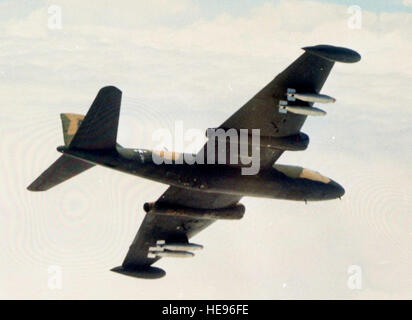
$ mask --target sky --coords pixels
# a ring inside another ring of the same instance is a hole
[[[128,0],[110,1],[50,0],[0,0],[0,132],[1,138],[0,179],[0,299],[16,299],[327,299],[412,299],[412,239],[411,100],[412,4],[411,0],[387,1],[250,1],[155,0],[150,2]],[[65,112],[86,113],[100,87],[116,84],[123,92],[118,141],[124,146],[150,148],[156,146],[151,136],[159,128],[174,129],[175,121],[183,121],[184,127],[204,130],[219,125],[302,53],[302,46],[329,44],[352,48],[363,56],[358,64],[336,64],[321,92],[337,98],[336,104],[324,106],[328,116],[308,118],[302,130],[310,136],[310,145],[305,152],[286,152],[277,162],[302,166],[316,170],[340,183],[347,192],[341,200],[305,203],[245,197],[241,201],[246,207],[245,217],[239,221],[220,221],[192,239],[206,248],[192,259],[174,260],[162,259],[156,264],[167,271],[166,277],[155,281],[140,280],[113,273],[110,269],[121,264],[144,216],[143,203],[157,199],[168,186],[97,167],[44,193],[31,193],[25,188],[59,156],[55,148],[63,143],[59,114]],[[61,26],[53,19],[56,7],[61,11]],[[355,21],[353,5],[362,11]],[[356,274],[359,287],[350,286]],[[61,281],[53,285],[57,269]]]

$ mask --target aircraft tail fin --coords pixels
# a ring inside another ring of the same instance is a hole
[[[80,121],[78,120],[79,126],[69,144],[67,147],[86,150],[106,150],[115,149],[116,145],[121,99],[122,92],[114,86],[109,86],[101,89],[97,95],[92,105],[84,118]]]
[[[121,146],[116,143],[121,99],[121,91],[113,86],[109,86],[101,89],[95,99],[86,116],[69,113],[60,114],[62,122],[64,141],[67,148],[71,149],[96,150],[111,150]],[[26,188],[31,191],[45,191],[85,171],[94,166],[94,164],[63,154],[46,170],[32,183]]]

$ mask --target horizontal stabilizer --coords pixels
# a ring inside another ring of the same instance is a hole
[[[49,189],[73,177],[94,166],[94,165],[84,161],[76,159],[66,155],[62,155],[46,170],[32,183],[26,188],[31,191],[44,191]]]

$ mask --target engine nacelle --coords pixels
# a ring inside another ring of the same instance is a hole
[[[154,202],[155,203],[144,203],[144,210],[149,214],[155,214],[175,216],[181,216],[190,217],[198,219],[205,219],[218,220],[222,219],[229,220],[237,220],[242,218],[245,212],[245,207],[241,204],[237,204],[233,206],[227,208],[219,209],[201,209],[178,206],[172,206],[158,203]]]
[[[287,151],[300,151],[304,150],[308,147],[309,141],[309,136],[302,132],[287,136],[280,137],[270,136],[259,136],[259,146],[263,148],[268,148]],[[216,129],[210,129],[206,132],[206,136],[210,139],[216,139],[217,143],[226,143],[224,142],[240,144],[245,143],[251,146],[253,141],[253,137],[251,133],[247,135],[247,140],[240,139],[241,135],[240,131],[236,129],[232,129],[218,128],[226,132],[229,130],[236,130],[237,138],[232,140],[229,136],[223,134],[219,134],[219,131],[214,131],[216,134],[210,136],[211,130],[218,130]]]

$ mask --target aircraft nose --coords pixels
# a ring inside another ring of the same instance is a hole
[[[328,194],[331,200],[332,199],[341,198],[345,193],[345,191],[343,187],[335,181],[331,180],[328,184],[329,188],[329,190]]]

